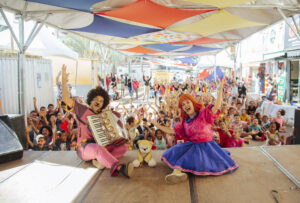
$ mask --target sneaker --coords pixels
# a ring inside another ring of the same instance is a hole
[[[93,158],[92,163],[96,168],[100,169],[100,170],[105,168],[105,166],[103,165],[95,159],[94,160]]]
[[[130,162],[126,163],[128,164],[122,164],[121,168],[120,169],[120,173],[126,177],[128,178],[132,177],[134,169],[134,165]]]
[[[170,174],[165,177],[165,180],[167,184],[177,184],[177,183],[185,181],[187,178],[187,174],[185,173],[180,172],[182,171],[176,170],[174,172]]]

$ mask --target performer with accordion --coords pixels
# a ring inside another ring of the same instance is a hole
[[[63,100],[72,111],[76,114],[78,126],[77,149],[77,153],[80,158],[85,161],[89,161],[92,160],[93,165],[98,168],[101,169],[105,167],[110,169],[111,176],[115,176],[120,173],[129,178],[132,176],[134,167],[132,163],[122,164],[117,160],[126,153],[127,149],[126,143],[128,139],[127,132],[124,127],[122,118],[120,114],[116,112],[104,109],[109,105],[109,94],[101,87],[97,87],[89,91],[87,97],[87,103],[89,106],[84,105],[71,98],[67,89],[68,75],[66,72],[66,66],[62,65],[62,92]]]

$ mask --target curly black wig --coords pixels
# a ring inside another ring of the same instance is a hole
[[[109,103],[110,99],[108,94],[107,91],[102,88],[102,87],[99,86],[95,88],[90,90],[87,95],[87,104],[90,105],[92,100],[96,97],[99,96],[103,97],[104,101],[103,105],[101,109],[101,110],[105,108],[106,108]]]

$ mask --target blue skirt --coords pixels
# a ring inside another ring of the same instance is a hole
[[[185,172],[191,173],[195,175],[202,176],[206,176],[211,175],[216,176],[234,172],[238,167],[234,160],[230,156],[230,152],[221,148],[214,140],[209,142],[202,142],[198,143],[188,142],[178,144],[168,149],[162,156],[162,160],[169,165],[172,169],[178,169]]]

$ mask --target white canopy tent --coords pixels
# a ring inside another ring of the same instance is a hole
[[[94,16],[92,12],[85,12],[77,10],[37,3],[21,0],[0,0],[1,12],[12,33],[13,37],[17,44],[19,49],[19,68],[20,74],[22,77],[24,58],[24,53],[44,24],[47,24],[60,29],[80,28],[89,25],[93,20]],[[256,0],[240,5],[227,8],[225,10],[236,16],[247,20],[270,25],[284,18],[291,16],[300,11],[300,7],[299,0]],[[215,34],[209,37],[225,39],[243,39],[264,28],[266,26],[254,26],[254,27],[235,29]],[[187,9],[211,9],[217,7],[187,1],[175,0],[152,0],[161,5],[174,8]],[[106,0],[91,6],[91,11],[96,11],[113,10],[130,4],[136,1],[132,0]],[[81,32],[69,31],[98,42],[106,46],[112,45],[106,40],[117,40],[120,38],[104,35]],[[3,9],[7,9],[16,13],[19,20],[19,38],[17,38],[4,14]],[[33,20],[37,22],[34,26],[27,40],[24,39],[24,20]],[[179,26],[183,23],[191,23],[203,19],[206,15],[202,15],[192,17],[174,24],[174,26]],[[216,47],[223,48],[234,45],[231,41],[226,43],[216,44]],[[19,98],[24,104],[24,92],[22,82],[20,88]],[[294,27],[290,25],[300,40],[300,35]],[[21,113],[26,113],[26,109],[21,109]],[[136,24],[138,23],[130,22],[126,21],[126,23]]]

